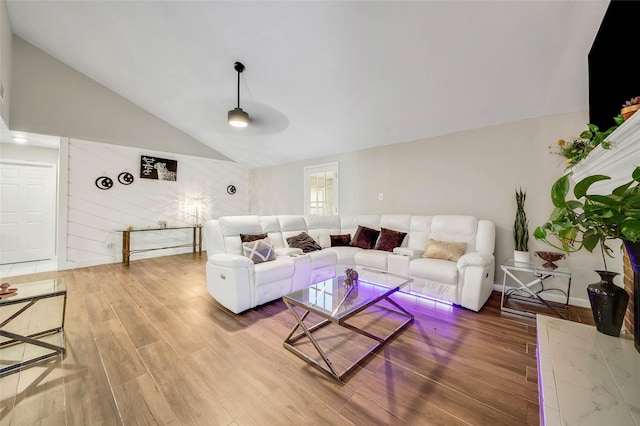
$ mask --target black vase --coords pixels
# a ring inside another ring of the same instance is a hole
[[[601,278],[600,282],[588,285],[587,289],[592,310],[598,332],[612,336],[619,336],[624,319],[627,305],[629,300],[629,296],[625,289],[617,286],[613,283],[614,277],[620,274],[613,272],[596,270],[595,272],[599,274]]]

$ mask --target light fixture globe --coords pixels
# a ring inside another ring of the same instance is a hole
[[[231,126],[238,127],[242,128],[247,126],[249,121],[249,115],[244,111],[240,108],[236,108],[229,111],[228,114],[228,122]]]
[[[240,73],[244,71],[245,67],[242,63],[238,62],[234,62],[234,68],[237,72],[237,107],[232,110],[228,111],[228,123],[232,126],[236,127],[243,128],[247,126],[249,122],[249,115],[244,111],[240,108]]]

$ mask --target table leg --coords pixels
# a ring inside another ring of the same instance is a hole
[[[199,240],[198,242],[199,252],[198,252],[200,256],[202,253],[202,226],[199,226],[198,231],[199,229]]]
[[[196,251],[196,234],[197,226],[194,226],[193,229],[192,250],[195,255]]]
[[[122,261],[124,265],[129,266],[130,262],[130,232],[127,230],[121,232],[123,232],[122,255],[123,260]]]

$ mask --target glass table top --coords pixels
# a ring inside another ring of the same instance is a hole
[[[13,285],[9,288],[16,288],[17,292],[7,295],[2,295],[0,299],[0,305],[11,304],[22,301],[57,295],[61,295],[66,293],[66,286],[63,278],[54,278],[50,279]]]
[[[529,262],[517,262],[512,259],[508,259],[503,261],[500,265],[502,269],[506,268],[512,270],[522,271],[529,272],[545,274],[562,275],[571,275],[571,271],[565,267],[559,264],[557,268],[548,268],[543,265],[542,261],[537,262],[533,261]]]
[[[285,296],[284,297],[302,306],[324,314],[338,320],[363,307],[392,293],[414,281],[410,278],[387,273],[365,269],[359,272],[358,285],[348,289],[343,285],[345,276],[341,276],[316,283],[308,287]]]

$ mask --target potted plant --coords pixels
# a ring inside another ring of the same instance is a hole
[[[624,120],[629,119],[636,111],[640,109],[640,95],[627,101],[622,105],[621,114]]]
[[[550,192],[554,208],[549,220],[534,231],[535,238],[543,241],[567,253],[572,253],[584,248],[590,252],[599,246],[603,259],[604,271],[596,271],[601,277],[601,282],[588,286],[589,297],[598,331],[618,337],[629,297],[625,290],[615,285],[612,279],[619,274],[607,271],[606,257],[611,255],[612,251],[607,245],[608,240],[621,239],[630,256],[634,261],[634,269],[637,273],[637,261],[640,257],[640,167],[636,167],[632,174],[631,181],[613,190],[611,194],[602,195],[586,193],[595,182],[611,178],[603,175],[588,176],[576,184],[573,191],[574,199],[566,200],[569,193],[569,175],[564,175],[554,183]],[[559,245],[548,240],[547,235],[553,235],[558,239]]]
[[[526,197],[526,193],[521,190],[516,190],[516,199],[517,207],[513,230],[514,241],[515,245],[514,256],[514,261],[528,263],[530,260],[530,254],[528,250],[529,231],[528,230],[528,222],[524,208]]]
[[[565,159],[567,169],[569,169],[587,157],[592,150],[601,145],[603,149],[610,149],[610,143],[605,139],[622,124],[625,120],[621,114],[613,118],[615,125],[610,127],[606,131],[601,131],[597,125],[591,123],[587,124],[587,130],[583,131],[577,138],[574,137],[571,141],[567,141],[560,139],[557,143],[558,149],[555,153]]]

